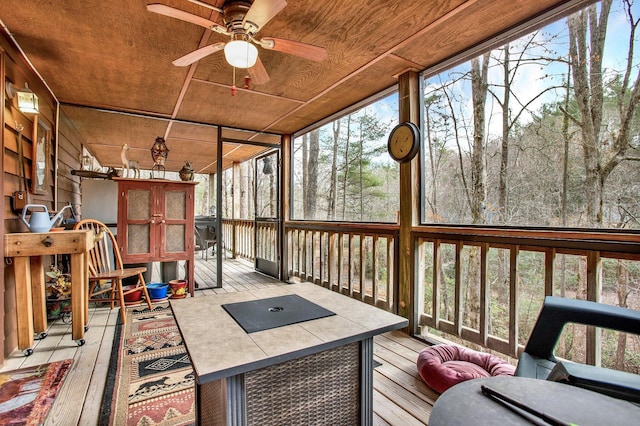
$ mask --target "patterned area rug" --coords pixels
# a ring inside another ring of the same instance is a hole
[[[143,308],[127,308],[127,322],[124,327],[119,323],[116,333],[105,394],[101,408],[100,425],[158,425],[165,426],[190,425],[195,423],[195,395],[194,374],[171,310],[167,303],[155,304],[153,311]]]
[[[69,359],[51,363],[0,373],[0,425],[39,425],[43,423],[50,409],[67,373],[73,361]]]

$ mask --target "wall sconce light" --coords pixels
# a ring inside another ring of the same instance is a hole
[[[13,99],[17,94],[18,102],[18,108],[24,113],[39,114],[38,99],[37,95],[30,90],[27,83],[25,81],[25,87],[22,89],[18,89],[9,81],[5,81],[5,90],[8,98]]]

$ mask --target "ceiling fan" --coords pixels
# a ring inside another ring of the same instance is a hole
[[[289,40],[271,37],[256,38],[256,33],[287,5],[286,0],[226,0],[221,8],[216,7],[198,0],[187,0],[222,14],[223,25],[208,19],[162,4],[150,4],[146,7],[149,11],[199,25],[226,36],[230,37],[230,41],[210,44],[187,54],[173,61],[175,66],[188,66],[205,57],[222,50],[228,63],[237,68],[246,68],[254,84],[263,84],[269,81],[269,76],[258,55],[256,45],[265,49],[277,51],[316,61],[323,61],[328,55],[324,48]]]

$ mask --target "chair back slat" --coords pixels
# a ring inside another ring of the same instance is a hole
[[[94,276],[97,274],[109,272],[118,269],[122,269],[122,262],[116,238],[106,225],[98,221],[90,219],[86,219],[81,221],[76,225],[76,229],[91,230],[97,237],[94,246],[90,251],[88,256],[89,270],[90,274]]]
[[[89,290],[87,296],[88,300],[111,302],[111,309],[117,302],[120,306],[120,312],[122,323],[126,323],[125,295],[142,290],[143,296],[150,311],[154,308],[147,290],[143,274],[147,268],[123,268],[123,264],[116,238],[106,225],[96,220],[86,219],[75,224],[74,229],[90,230],[95,236],[94,247],[88,252]],[[123,289],[123,279],[131,278],[137,276],[137,283],[131,288]]]

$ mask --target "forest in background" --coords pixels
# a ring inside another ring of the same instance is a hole
[[[425,77],[422,159],[424,198],[422,205],[425,223],[631,230],[640,228],[640,124],[638,106],[640,98],[640,71],[637,53],[639,7],[629,0],[603,0],[575,14],[435,76]],[[293,149],[293,215],[294,219],[370,222],[396,222],[398,206],[398,168],[386,154],[386,138],[397,117],[397,100],[393,95],[296,138]],[[637,261],[603,260],[603,302],[639,309],[640,268]],[[540,304],[543,279],[535,257],[524,256],[520,270],[532,275],[521,281],[522,337],[526,341],[533,316]],[[584,299],[586,292],[586,259],[581,256],[561,258],[556,285],[558,294]],[[471,246],[464,271],[466,321],[473,328],[478,307],[479,251]],[[637,338],[627,347],[627,337],[607,337],[604,341],[614,355],[605,358],[605,365],[627,364],[623,368],[638,371]],[[564,357],[579,358],[578,332],[564,336]],[[504,274],[497,273],[491,288],[493,301],[505,300]],[[508,269],[508,257],[498,256],[496,270]],[[494,320],[496,332],[505,318]],[[500,307],[497,301],[492,308],[497,316]]]

